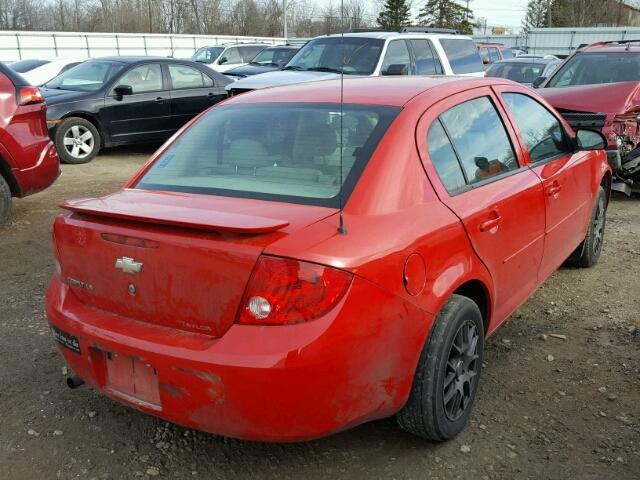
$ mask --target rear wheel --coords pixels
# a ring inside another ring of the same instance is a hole
[[[602,251],[606,219],[606,214],[607,202],[605,190],[601,187],[599,187],[591,217],[588,231],[584,240],[569,258],[568,263],[575,266],[585,268],[594,266],[598,261]]]
[[[66,119],[57,127],[55,135],[55,145],[61,159],[64,163],[75,164],[80,164],[87,163],[95,157],[100,149],[101,145],[101,139],[98,131],[94,125],[86,119],[78,117],[70,117]]]
[[[0,227],[4,226],[10,216],[12,207],[12,196],[10,188],[7,182],[4,177],[0,174]]]
[[[428,439],[440,441],[451,439],[463,430],[470,416],[477,392],[483,356],[484,340],[483,320],[478,306],[467,297],[453,295],[438,315],[428,341],[422,352],[413,382],[412,390],[406,404],[397,416],[398,422],[402,428],[414,434]]]

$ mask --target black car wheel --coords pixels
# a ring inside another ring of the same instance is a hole
[[[101,145],[101,139],[98,131],[94,125],[86,119],[78,117],[70,117],[66,119],[57,127],[55,135],[55,144],[62,162],[72,164],[80,164],[87,163],[93,159],[97,154]]]
[[[12,204],[12,196],[10,188],[7,182],[4,177],[0,174],[0,227],[4,226],[4,225],[10,216],[11,212]]]
[[[480,377],[484,345],[484,331],[482,315],[477,305],[467,297],[453,295],[437,316],[429,338],[422,352],[414,378],[412,389],[407,403],[397,415],[398,422],[402,428],[414,434],[428,439],[440,441],[451,439],[463,430],[470,416],[477,392]]]
[[[584,240],[573,253],[567,262],[571,265],[586,268],[594,266],[598,261],[602,251],[606,221],[607,200],[605,190],[601,187],[599,187],[590,220],[589,228],[586,236]]]

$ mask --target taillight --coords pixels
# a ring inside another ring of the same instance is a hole
[[[256,268],[250,280],[241,305],[238,322],[243,324],[274,325],[283,325],[299,323],[315,319],[329,312],[343,297],[351,284],[352,274],[334,268],[316,264],[275,257],[264,256],[259,258]]]
[[[41,93],[38,87],[27,86],[29,87],[21,87],[19,91],[19,105],[26,105],[42,103],[44,102],[44,98]]]

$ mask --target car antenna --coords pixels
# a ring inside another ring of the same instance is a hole
[[[344,44],[344,0],[341,0],[341,43],[341,49],[340,88],[340,120],[339,124],[340,130],[340,153],[339,176],[340,184],[338,196],[339,204],[339,225],[337,230],[341,235],[346,235],[347,231],[344,225],[343,208],[343,200],[342,196],[343,192],[343,122],[343,115],[344,111],[343,107],[344,99],[344,57],[345,53]]]

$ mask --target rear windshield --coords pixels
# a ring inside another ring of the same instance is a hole
[[[259,104],[223,105],[212,109],[181,135],[163,155],[156,160],[136,186],[142,189],[198,193],[337,207],[341,181],[343,186],[343,200],[347,198],[383,135],[400,110],[395,107],[344,104],[342,116],[339,104]],[[340,126],[342,122],[342,150],[340,147]],[[342,173],[340,168],[342,152]]]
[[[449,60],[453,73],[458,74],[482,72],[484,68],[480,55],[473,41],[468,39],[440,39],[440,42]]]
[[[45,64],[50,63],[48,60],[36,59],[25,59],[27,60],[22,60],[14,62],[10,64],[10,68],[15,71],[19,73],[25,73]]]
[[[532,83],[537,77],[542,76],[546,64],[533,62],[529,63],[525,62],[501,62],[492,65],[486,72],[486,77],[497,77],[506,78],[521,83]]]

